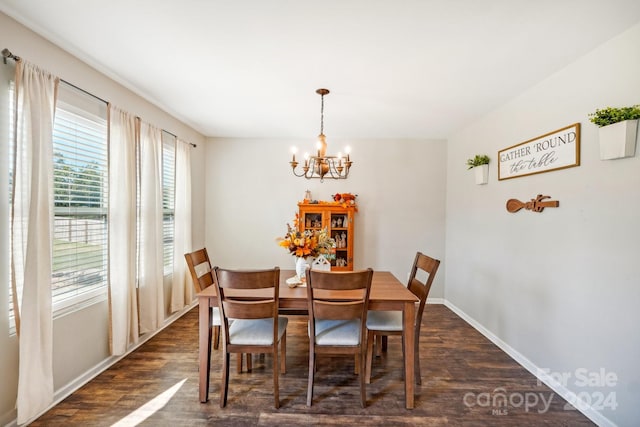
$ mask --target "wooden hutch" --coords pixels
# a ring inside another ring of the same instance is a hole
[[[336,255],[334,259],[330,260],[332,271],[353,271],[354,227],[354,215],[358,207],[354,204],[331,202],[326,202],[310,203],[298,202],[300,223],[299,226],[301,230],[311,229],[316,230],[326,228],[330,235],[336,242]]]

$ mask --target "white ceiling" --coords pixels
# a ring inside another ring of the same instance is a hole
[[[208,136],[290,138],[315,136],[319,132],[320,98],[314,91],[322,86],[332,91],[325,99],[325,132],[329,138],[445,138],[460,127],[500,105],[602,43],[640,21],[640,0],[625,0],[291,0],[0,0],[0,10]]]

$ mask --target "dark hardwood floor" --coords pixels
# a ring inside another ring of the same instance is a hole
[[[354,369],[352,357],[319,358],[315,384],[314,403],[309,409],[306,405],[308,347],[305,316],[291,316],[287,334],[287,373],[281,376],[280,389],[281,407],[277,411],[273,405],[272,360],[270,356],[253,356],[253,372],[236,374],[234,362],[231,370],[228,403],[224,410],[219,407],[220,368],[221,362],[220,351],[213,351],[210,401],[202,405],[198,400],[197,328],[198,324],[197,308],[192,310],[133,353],[94,379],[34,422],[33,426],[77,425],[86,426],[203,426],[207,425],[234,426],[364,425],[371,426],[588,426],[595,425],[578,411],[565,408],[566,402],[479,333],[443,305],[428,305],[424,314],[421,342],[422,386],[416,386],[415,409],[405,410],[400,337],[390,337],[388,352],[374,361],[371,383],[367,388],[368,406],[362,409],[359,402],[359,385]]]

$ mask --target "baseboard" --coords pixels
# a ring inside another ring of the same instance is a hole
[[[428,297],[426,301],[427,304],[445,304],[445,299],[443,298],[430,298]]]
[[[47,408],[36,416],[29,420],[25,425],[31,423],[65,399],[90,381],[122,359],[124,358],[148,341],[198,304],[196,299],[193,303],[179,311],[174,313],[166,319],[163,325],[155,331],[142,336],[138,343],[129,349],[125,354],[118,356],[113,356],[109,357],[90,369],[80,376],[54,392],[54,402]],[[18,427],[17,420],[15,417],[11,422],[7,423],[5,427]]]
[[[444,305],[497,346],[561,397],[569,402],[576,402],[577,398],[575,394],[553,378],[547,373],[490,331],[448,300],[444,299]],[[580,400],[577,410],[599,426],[604,427],[615,427],[617,425],[585,402]]]

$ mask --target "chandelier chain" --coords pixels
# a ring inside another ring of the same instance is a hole
[[[320,134],[323,134],[324,114],[324,94],[321,94],[321,125]]]

